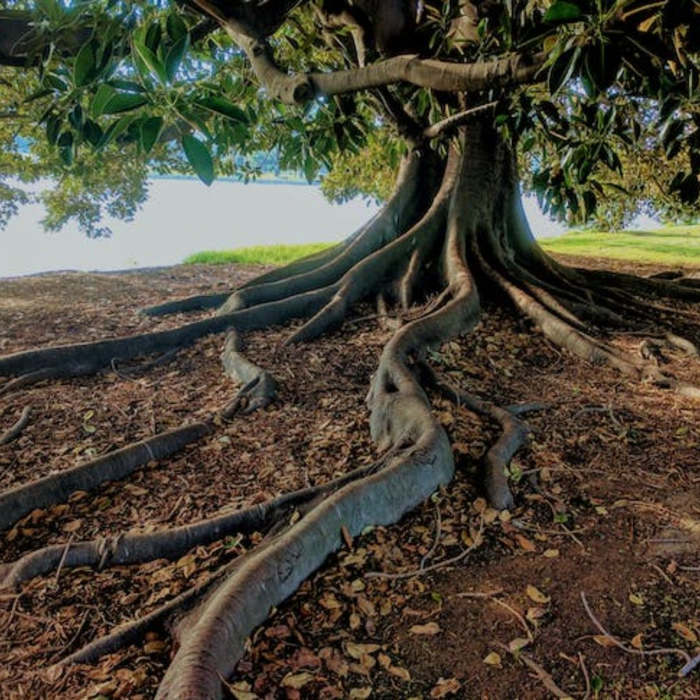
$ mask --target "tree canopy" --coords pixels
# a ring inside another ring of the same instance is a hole
[[[439,150],[451,119],[484,108],[502,133],[517,141],[524,186],[537,194],[546,212],[574,223],[597,217],[617,225],[642,210],[671,218],[694,216],[700,191],[699,28],[700,6],[697,1],[589,0],[448,2],[268,1],[264,3],[198,0],[170,2],[152,0],[72,2],[6,1],[0,13],[0,94],[2,104],[0,174],[0,223],[27,197],[21,185],[41,177],[57,178],[58,186],[43,195],[49,228],[58,228],[72,216],[89,235],[108,233],[100,221],[105,214],[130,218],[145,198],[148,173],[196,173],[207,185],[217,176],[256,177],[260,153],[271,154],[277,168],[299,170],[311,181],[322,172],[327,195],[340,199],[359,193],[385,199],[407,141],[428,140]]]

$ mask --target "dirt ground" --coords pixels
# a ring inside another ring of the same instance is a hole
[[[255,632],[227,692],[235,698],[480,698],[700,698],[700,668],[681,679],[677,671],[700,650],[700,405],[673,393],[632,382],[610,368],[589,366],[559,351],[512,313],[487,306],[478,330],[431,353],[431,365],[453,383],[502,405],[544,401],[546,409],[526,416],[534,436],[510,466],[517,508],[499,513],[487,507],[478,485],[481,458],[497,435],[496,426],[434,396],[434,408],[453,442],[458,471],[452,484],[395,526],[373,528],[333,557]],[[0,535],[0,563],[42,546],[173,526],[259,502],[288,490],[319,483],[375,459],[364,400],[381,348],[389,337],[366,307],[336,332],[308,345],[281,348],[289,328],[249,334],[246,353],[272,372],[281,384],[277,402],[253,416],[241,416],[169,459],[150,463],[127,480],[73,495],[67,503],[33,513]],[[131,567],[65,569],[24,583],[18,592],[0,590],[0,698],[151,698],[175,649],[168,629],[153,630],[143,642],[106,657],[94,666],[56,667],[55,662],[118,625],[147,613],[254,545],[258,534],[198,547],[176,562],[163,560]],[[221,374],[221,336],[201,340],[168,363],[149,369],[116,366],[98,376],[46,382],[0,397],[0,433],[15,422],[26,405],[31,419],[17,440],[0,447],[0,490],[59,470],[208,414],[230,401],[237,387]],[[225,289],[249,278],[260,269],[228,266],[185,266],[117,275],[70,273],[0,280],[0,353],[177,325],[194,315],[151,319],[137,314],[139,307],[180,296]],[[676,376],[700,386],[700,360],[666,349],[661,360]],[[637,354],[641,338],[630,334],[613,342]],[[614,263],[617,268],[647,274],[657,268]]]

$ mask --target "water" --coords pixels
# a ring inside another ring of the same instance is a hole
[[[44,208],[40,205],[25,206],[0,234],[0,277],[59,270],[113,270],[176,264],[191,254],[203,250],[221,250],[252,245],[287,243],[291,244],[341,240],[356,229],[377,211],[377,207],[357,199],[342,205],[333,205],[326,201],[317,186],[309,185],[251,183],[246,185],[238,182],[217,181],[208,189],[195,179],[165,179],[151,180],[148,200],[133,222],[105,221],[113,230],[112,238],[89,240],[72,224],[57,233],[46,233],[40,225]],[[534,199],[525,198],[525,210],[538,236],[558,235],[563,229],[542,215]]]

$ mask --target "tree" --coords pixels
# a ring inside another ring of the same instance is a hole
[[[694,345],[676,332],[694,333],[693,315],[675,314],[660,299],[699,300],[698,280],[673,275],[648,278],[565,266],[542,252],[527,224],[520,201],[518,166],[528,168],[528,181],[554,215],[589,217],[610,188],[620,192],[622,167],[644,153],[665,153],[672,176],[659,176],[658,196],[693,210],[699,194],[700,131],[697,4],[689,0],[557,0],[550,2],[298,1],[185,0],[173,3],[108,1],[73,5],[46,0],[13,4],[0,18],[0,61],[23,74],[6,88],[17,93],[9,112],[32,114],[26,137],[77,181],[91,168],[113,165],[128,150],[165,171],[189,164],[205,183],[240,166],[240,158],[276,148],[281,166],[302,169],[311,180],[322,166],[360,172],[385,159],[383,172],[359,186],[381,197],[393,160],[401,160],[395,186],[381,213],[338,246],[264,275],[231,292],[184,299],[144,310],[151,315],[216,307],[216,315],[170,330],[16,353],[0,358],[0,373],[15,376],[2,391],[55,377],[95,373],[118,360],[180,348],[209,333],[227,333],[223,367],[244,384],[235,400],[205,423],[193,423],[74,469],[0,494],[0,526],[7,527],[25,514],[110,479],[123,478],[148,459],[168,455],[239,412],[260,409],[275,398],[275,379],[242,356],[241,332],[305,318],[288,342],[308,342],[338,325],[354,304],[371,297],[410,316],[384,348],[368,396],[371,433],[384,457],[329,483],[286,494],[257,507],[171,530],[41,549],[4,568],[4,585],[13,585],[58,566],[121,564],[177,555],[232,532],[269,531],[258,548],[221,573],[215,591],[197,611],[158,692],[161,698],[220,697],[221,678],[231,675],[248,634],[346,539],[369,525],[392,523],[453,477],[453,456],[445,433],[432,415],[424,386],[429,384],[501,424],[504,433],[485,458],[485,489],[497,509],[513,504],[505,467],[528,433],[518,413],[446,386],[427,364],[428,349],[477,325],[482,298],[512,305],[555,344],[591,363],[609,363],[625,374],[697,398],[700,392],[664,373],[649,359],[625,356],[604,338],[609,330],[652,332],[692,352]],[[67,660],[87,660],[127,642],[204,591],[195,588],[147,617],[94,643]],[[345,178],[327,185],[340,197],[354,192]],[[302,517],[290,526],[288,514],[295,507]]]

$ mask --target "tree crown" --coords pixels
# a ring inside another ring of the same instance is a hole
[[[539,0],[419,2],[408,1],[280,0],[252,1],[218,0],[65,2],[40,0],[5,2],[0,17],[0,90],[3,104],[0,134],[5,146],[0,165],[0,223],[28,196],[7,178],[14,176],[25,182],[48,176],[58,178],[58,186],[43,196],[48,209],[47,226],[55,229],[74,216],[90,235],[103,235],[102,214],[130,217],[145,197],[148,173],[195,172],[207,185],[218,175],[251,178],[260,171],[260,153],[270,153],[276,167],[301,171],[311,181],[323,170],[325,192],[339,199],[358,193],[384,198],[401,153],[412,143],[439,150],[460,123],[473,118],[490,119],[517,146],[526,187],[538,194],[546,212],[580,222],[598,213],[618,224],[644,208],[671,217],[694,216],[700,191],[700,126],[699,91],[700,4],[695,0]]]

